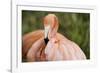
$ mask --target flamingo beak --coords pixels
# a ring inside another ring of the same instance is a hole
[[[45,44],[47,44],[49,40],[48,38],[48,34],[50,29],[50,25],[46,26],[45,27],[45,39],[44,37]]]
[[[50,25],[46,26],[45,27],[45,39],[48,38],[48,34],[50,29]]]

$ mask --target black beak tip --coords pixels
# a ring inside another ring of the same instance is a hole
[[[46,38],[44,39],[45,43],[46,44],[47,44],[49,40],[50,39]]]

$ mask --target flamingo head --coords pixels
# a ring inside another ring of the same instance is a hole
[[[58,19],[55,14],[47,14],[49,15],[45,16],[44,21],[44,29],[45,35],[45,39],[49,39],[55,36],[56,33],[58,29]]]

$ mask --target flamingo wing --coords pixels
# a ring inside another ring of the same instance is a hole
[[[63,60],[79,60],[86,59],[86,56],[85,55],[79,46],[75,43],[69,40],[62,35],[58,33],[57,32],[57,36],[49,41],[45,49],[46,59],[49,61]],[[55,40],[56,38],[56,42]]]
[[[86,59],[86,57],[84,53],[78,45],[72,41],[71,41],[62,35],[58,33],[57,36],[57,37],[60,41],[60,43],[63,49],[64,52],[65,50],[65,53],[69,53],[69,56],[66,57],[70,57],[65,59],[72,59],[74,60],[75,58],[77,60],[82,59]]]
[[[45,47],[45,43],[43,38],[41,38],[37,40],[32,46],[29,50],[27,54],[27,61],[31,62],[36,61],[44,60],[43,54],[43,50]]]
[[[44,36],[44,34],[43,30],[36,30],[38,31],[31,32],[27,34],[22,37],[22,54],[23,58],[25,58],[29,49],[31,48],[32,44],[33,44],[39,39]]]

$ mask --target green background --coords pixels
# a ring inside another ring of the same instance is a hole
[[[34,11],[22,10],[22,35],[27,34],[29,32],[34,31],[39,29],[43,29],[43,19],[47,14],[51,13],[55,14],[58,18],[59,22],[59,27],[58,32],[60,33],[69,39],[73,41],[79,45],[85,54],[88,60],[89,58],[90,60],[90,14],[88,13],[79,13],[63,12],[54,12],[38,11]]]

